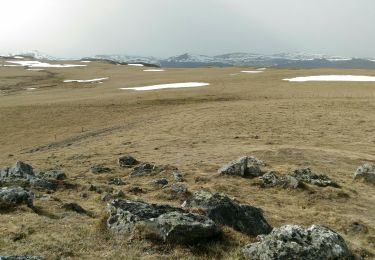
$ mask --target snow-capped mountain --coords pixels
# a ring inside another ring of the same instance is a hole
[[[163,59],[152,57],[129,55],[98,55],[81,58],[87,60],[103,60],[117,64],[121,64],[140,63],[149,66],[174,67],[179,68],[189,68],[213,66],[225,67],[230,66],[244,66],[265,67],[288,68],[352,68],[375,69],[375,59],[343,57],[318,54],[312,54],[300,52],[292,53],[281,53],[268,55],[253,53],[248,53],[238,52],[212,56],[187,53]],[[36,51],[31,51],[22,53],[2,55],[9,57],[17,57],[21,56],[26,58],[30,57],[35,59],[48,60],[64,60]]]
[[[128,63],[134,63],[151,64],[155,65],[160,66],[160,59],[153,57],[149,57],[130,55],[94,55],[96,56],[82,58],[84,59],[88,59],[107,60],[113,61],[115,62],[127,64]]]

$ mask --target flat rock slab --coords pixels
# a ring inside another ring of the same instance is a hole
[[[107,220],[107,227],[115,233],[124,234],[130,234],[133,230],[134,226],[138,223],[152,218],[156,218],[163,214],[173,212],[183,212],[182,209],[166,205],[151,204],[139,201],[133,201],[127,200],[115,199],[108,205],[107,210],[109,216]]]
[[[20,187],[13,187],[11,188],[5,187],[0,189],[0,208],[6,209],[9,208],[14,207],[18,205],[27,205],[28,207],[32,207],[33,205],[33,194],[30,192]]]
[[[156,218],[145,221],[145,227],[148,233],[147,235],[161,240],[165,242],[173,243],[190,244],[195,243],[199,241],[212,239],[219,236],[221,232],[218,226],[212,220],[205,216],[189,213],[171,212],[163,214]]]
[[[324,226],[314,225],[306,229],[295,225],[287,225],[279,228],[275,228],[270,234],[258,236],[259,242],[253,243],[246,246],[242,249],[242,253],[245,259],[258,260],[284,260],[295,259],[314,260],[318,259],[333,260],[341,259],[344,260],[354,259],[353,255],[340,235]]]
[[[182,206],[185,208],[198,208],[204,210],[207,217],[208,217],[217,223],[231,227],[236,230],[249,235],[267,234],[271,232],[272,228],[265,219],[261,209],[248,205],[240,204],[223,194],[217,193],[211,193],[204,191],[198,191],[193,194],[192,197],[185,201]]]

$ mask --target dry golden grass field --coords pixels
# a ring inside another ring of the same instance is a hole
[[[258,74],[239,73],[243,68],[167,69],[163,72],[144,72],[142,67],[118,66],[103,62],[90,62],[87,67],[69,68],[48,68],[43,71],[29,71],[22,67],[0,67],[0,167],[11,166],[19,159],[30,164],[37,170],[63,169],[67,175],[66,185],[55,192],[34,200],[38,213],[26,207],[0,213],[0,254],[29,254],[51,259],[240,259],[240,247],[256,240],[226,227],[223,240],[193,247],[165,245],[139,239],[115,237],[102,228],[106,204],[99,194],[88,190],[89,184],[123,190],[126,198],[169,204],[179,206],[185,198],[155,187],[150,182],[158,177],[128,178],[129,169],[122,169],[117,164],[117,157],[130,154],[140,161],[177,166],[183,174],[190,192],[203,189],[225,193],[241,202],[262,208],[266,219],[274,228],[286,224],[310,225],[321,224],[333,229],[342,235],[353,252],[367,259],[375,259],[375,187],[365,183],[353,181],[353,174],[357,167],[366,162],[375,163],[375,83],[323,82],[300,83],[283,81],[282,79],[300,76],[331,74],[375,75],[375,71],[357,70],[289,70],[268,69]],[[257,180],[219,176],[216,170],[224,164],[243,155],[254,156],[268,163],[264,170],[275,170],[283,174],[295,168],[309,167],[316,172],[325,174],[338,182],[343,188],[309,186],[306,190],[258,187]],[[205,87],[148,91],[119,90],[123,87],[133,87],[176,82],[206,82],[211,84]],[[96,215],[91,217],[64,210],[60,206],[68,202],[75,202]],[[113,169],[112,173],[95,175],[88,171],[93,164],[101,164]],[[110,77],[102,83],[62,83],[67,79],[88,79]],[[347,230],[354,221],[367,226],[367,233],[353,234]],[[119,176],[128,183],[123,186],[108,185],[108,179]],[[145,192],[137,194],[128,191],[133,187],[140,187]],[[46,192],[33,190],[37,196]],[[168,175],[159,177],[173,179]]]

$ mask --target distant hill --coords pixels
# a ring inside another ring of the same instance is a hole
[[[283,68],[293,68],[297,69],[301,68],[332,68],[355,69],[375,69],[375,59],[344,57],[302,53],[282,53],[270,55],[265,55],[253,53],[231,53],[213,56],[203,55],[188,53],[171,57],[164,59],[160,59],[155,57],[151,57],[124,55],[97,55],[81,58],[87,60],[102,60],[119,64],[139,63],[148,66],[153,66],[171,68],[190,68],[216,66],[217,67],[240,66],[268,67]],[[10,58],[16,56],[21,56],[31,58],[49,60],[64,60],[60,58],[55,58],[37,51],[14,54],[2,55]]]

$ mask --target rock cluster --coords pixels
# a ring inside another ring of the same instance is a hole
[[[324,175],[319,175],[312,172],[310,168],[306,168],[304,169],[298,169],[289,174],[291,176],[302,182],[309,183],[317,186],[324,187],[330,186],[333,187],[338,188],[340,187],[335,181],[331,180],[328,176]]]
[[[331,187],[339,188],[340,187],[335,181],[331,180],[328,176],[324,175],[319,175],[314,173],[308,168],[304,169],[298,169],[284,176],[280,176],[275,172],[271,171],[265,174],[258,179],[261,181],[261,186],[266,188],[280,186],[284,188],[296,188],[303,187],[303,184],[306,183],[322,187],[332,186]]]
[[[43,260],[43,258],[36,256],[0,256],[0,260]]]
[[[50,178],[58,175],[55,175],[50,172],[50,174],[46,176],[42,173],[39,173],[38,176],[42,176],[44,178],[37,177],[33,170],[33,167],[21,161],[17,161],[14,167],[9,168],[5,168],[0,171],[0,182],[8,186],[30,186],[34,187],[48,190],[53,191],[56,189],[56,185],[44,179],[45,176]],[[61,173],[60,175],[61,179]]]
[[[185,201],[182,206],[185,208],[197,208],[204,211],[205,215],[217,223],[231,227],[236,230],[249,235],[253,235],[266,234],[271,232],[272,228],[265,219],[261,209],[248,205],[238,203],[223,194],[217,193],[211,193],[204,191],[198,191],[193,194],[192,197]]]
[[[259,166],[264,164],[264,162],[255,158],[256,157],[249,157],[245,156],[230,162],[222,167],[218,170],[218,173],[222,175],[231,175],[245,177],[258,177],[262,175],[262,172]]]
[[[259,242],[253,243],[246,246],[242,249],[243,256],[247,259],[256,260],[268,260],[276,259],[280,260],[299,259],[311,260],[320,259],[334,260],[339,259],[348,260],[354,259],[353,255],[340,235],[329,229],[318,225],[314,225],[306,229],[295,225],[287,225],[279,228],[275,228],[270,234],[258,236]]]

